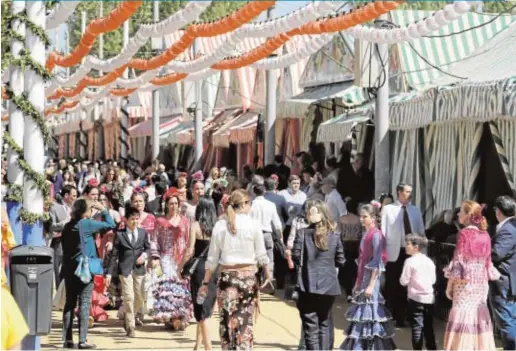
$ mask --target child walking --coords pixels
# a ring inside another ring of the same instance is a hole
[[[405,237],[407,255],[412,256],[405,261],[400,281],[400,285],[407,286],[408,296],[408,306],[412,331],[412,346],[414,350],[423,350],[423,341],[425,341],[427,350],[437,350],[433,326],[434,289],[433,286],[436,281],[436,267],[432,260],[422,253],[428,246],[428,239],[422,235],[416,234],[410,234]]]

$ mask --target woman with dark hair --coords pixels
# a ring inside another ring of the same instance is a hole
[[[200,198],[204,196],[204,183],[201,181],[195,180],[192,182],[191,189],[192,196],[191,200],[187,200],[182,203],[181,213],[188,218],[190,225],[195,221],[195,215],[196,207],[198,203]]]
[[[68,170],[64,170],[63,175],[63,186],[67,185],[71,185],[75,187],[76,187],[76,183],[75,182],[73,173],[72,173]]]
[[[214,202],[210,198],[201,197],[197,205],[195,217],[196,221],[191,225],[190,232],[189,245],[178,270],[180,273],[185,263],[192,257],[199,260],[197,266],[191,277],[190,283],[194,310],[194,317],[198,323],[197,328],[197,334],[195,350],[202,342],[206,350],[212,349],[208,326],[208,320],[211,317],[216,298],[216,288],[217,274],[213,274],[208,285],[208,293],[203,302],[197,300],[197,292],[203,284],[203,280],[205,273],[205,266],[213,228],[218,218]]]
[[[457,243],[453,259],[445,270],[445,276],[448,280],[446,295],[453,303],[446,329],[443,350],[496,350],[493,333],[493,328],[487,303],[489,287],[488,280],[499,280],[500,274],[492,264],[491,255],[491,239],[487,231],[487,220],[482,214],[483,207],[475,201],[467,200],[462,203],[458,217],[459,223],[465,227],[459,231]]]
[[[74,204],[71,221],[65,225],[62,234],[63,259],[62,272],[65,281],[66,295],[66,301],[63,313],[63,324],[64,348],[75,348],[72,332],[73,324],[73,313],[79,298],[79,349],[92,349],[96,346],[87,344],[88,322],[90,311],[90,305],[93,287],[93,280],[87,283],[83,283],[75,274],[78,264],[78,259],[84,254],[90,258],[98,258],[97,248],[95,244],[95,233],[105,230],[115,228],[115,223],[106,208],[97,202],[93,203],[84,199],[79,199]],[[103,220],[91,219],[93,207],[98,211]]]
[[[175,329],[183,329],[189,320],[192,310],[192,306],[190,298],[190,293],[186,282],[180,282],[178,268],[183,259],[188,244],[189,226],[189,222],[187,218],[180,214],[180,206],[181,202],[177,192],[170,192],[165,196],[166,215],[157,220],[156,233],[157,240],[156,246],[150,245],[155,254],[159,255],[162,270],[164,277],[155,285],[151,287],[155,300],[153,306],[153,314],[155,321],[164,323],[171,326]],[[181,299],[176,299],[179,291],[184,295]],[[178,290],[171,294],[165,293],[173,290]]]
[[[302,327],[306,350],[327,350],[333,348],[332,333],[333,325],[331,315],[335,297],[340,295],[341,292],[336,269],[344,264],[344,252],[340,236],[336,231],[336,225],[332,220],[327,205],[321,200],[309,200],[306,205],[305,217],[310,227],[301,229],[295,239],[292,251],[292,258],[299,270],[297,283],[299,295],[297,303],[302,322]]]
[[[360,209],[360,221],[365,231],[360,243],[360,252],[358,260],[358,267],[357,278],[353,290],[352,304],[344,316],[350,323],[346,333],[347,337],[339,349],[346,350],[395,350],[396,346],[393,340],[393,332],[392,325],[388,322],[391,318],[389,313],[384,304],[384,300],[380,292],[380,278],[385,269],[387,258],[386,242],[384,236],[378,227],[379,203],[362,205]]]

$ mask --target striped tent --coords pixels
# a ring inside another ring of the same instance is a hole
[[[442,72],[449,72],[450,65],[467,57],[516,20],[516,16],[503,14],[496,18],[491,14],[481,14],[470,12],[427,37],[398,44],[402,68],[409,85],[414,89],[421,90],[427,87],[438,78],[447,75]],[[391,19],[395,24],[404,26],[430,16],[432,11],[398,10],[390,12]],[[460,32],[460,34],[452,34]]]

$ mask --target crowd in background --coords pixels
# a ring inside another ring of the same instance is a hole
[[[438,274],[434,262],[426,256],[428,239],[457,243],[453,260],[444,272],[448,282],[446,293],[453,303],[442,348],[451,350],[472,349],[495,349],[491,312],[500,331],[504,349],[515,349],[516,327],[516,237],[515,200],[507,196],[498,198],[494,209],[498,223],[489,237],[484,207],[473,201],[465,201],[455,213],[446,213],[426,231],[422,211],[411,203],[412,185],[399,183],[395,195],[384,194],[374,200],[374,178],[361,156],[326,159],[324,164],[317,162],[306,152],[296,154],[294,171],[277,155],[274,164],[254,169],[246,164],[240,178],[231,168],[214,168],[206,173],[169,168],[157,162],[145,168],[137,164],[124,168],[115,161],[99,162],[49,161],[45,170],[53,201],[46,209],[51,219],[45,226],[45,238],[53,249],[56,290],[55,307],[63,310],[63,348],[74,348],[72,328],[75,314],[79,322],[79,349],[96,348],[87,340],[88,330],[95,322],[108,319],[107,308],[116,309],[128,337],[135,337],[138,327],[150,319],[174,330],[181,330],[193,322],[197,323],[195,348],[211,349],[211,335],[207,322],[217,304],[220,317],[220,341],[223,349],[251,349],[254,341],[253,326],[262,293],[277,294],[276,289],[284,291],[281,298],[295,300],[301,319],[300,349],[330,349],[334,348],[333,304],[342,287],[350,305],[345,317],[350,322],[341,349],[352,350],[396,349],[393,330],[411,325],[413,349],[437,349],[433,326],[434,285]],[[2,241],[3,258],[12,243]],[[2,234],[8,224],[2,215]]]

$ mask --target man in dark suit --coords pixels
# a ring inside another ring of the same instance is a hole
[[[164,181],[160,181],[155,183],[154,183],[156,198],[153,200],[148,202],[146,206],[147,206],[147,211],[155,215],[156,216],[163,215],[164,209],[161,204],[163,200],[163,195],[166,193],[167,189],[167,185]]]
[[[288,182],[291,172],[290,168],[283,163],[283,157],[280,155],[276,155],[275,158],[275,169],[274,173],[278,175],[279,179],[279,183],[278,190],[282,190],[287,188],[288,186]]]
[[[508,196],[499,196],[495,202],[495,213],[499,224],[493,238],[491,255],[493,264],[502,275],[498,281],[490,282],[490,301],[495,322],[500,331],[500,333],[504,350],[516,350],[516,220],[515,216],[516,212],[516,201],[512,198]]]
[[[77,197],[77,191],[75,187],[71,185],[66,185],[61,188],[61,192],[60,194],[63,201],[62,204],[54,202],[49,209],[49,215],[51,219],[51,224],[49,230],[52,238],[49,246],[54,250],[54,271],[55,275],[56,289],[58,288],[61,281],[60,268],[63,262],[62,236],[62,232],[66,223],[70,222],[73,205]]]
[[[125,329],[129,337],[135,337],[135,311],[137,311],[143,306],[144,300],[144,287],[145,265],[146,260],[150,252],[150,244],[149,239],[146,233],[142,228],[138,228],[139,220],[139,211],[133,207],[129,207],[126,213],[127,224],[125,230],[122,230],[117,233],[113,247],[113,251],[109,261],[110,273],[106,278],[106,286],[110,286],[111,276],[116,269],[118,272],[122,287],[123,302],[125,313]]]

